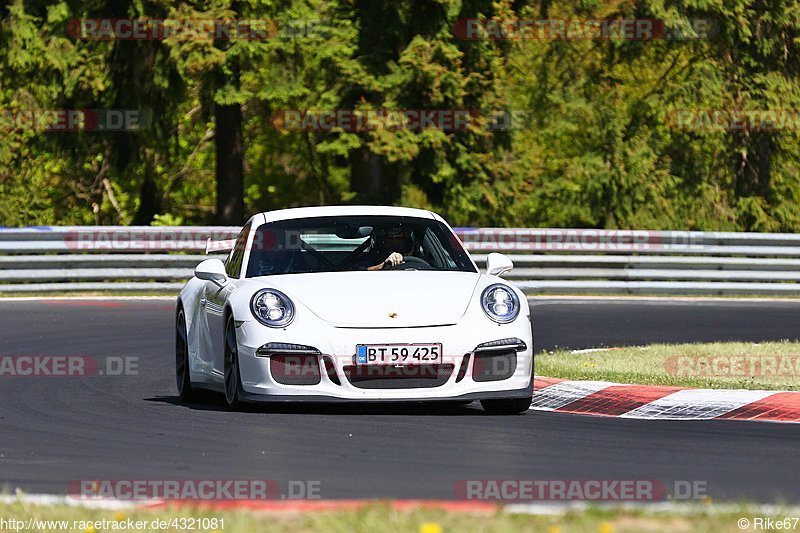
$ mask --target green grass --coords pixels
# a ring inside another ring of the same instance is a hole
[[[0,504],[0,518],[26,521],[31,517],[44,520],[69,520],[69,531],[101,532],[92,528],[73,529],[73,521],[142,521],[152,524],[153,519],[195,518],[202,517],[224,519],[224,529],[196,529],[192,531],[216,531],[220,533],[283,532],[393,532],[428,533],[501,531],[505,532],[594,533],[638,532],[642,531],[723,532],[741,531],[736,522],[742,517],[765,516],[764,512],[748,511],[746,507],[736,508],[726,507],[716,512],[714,504],[696,506],[680,513],[592,509],[555,516],[512,514],[501,511],[478,513],[461,512],[455,513],[432,509],[417,508],[406,510],[395,510],[387,504],[376,503],[355,511],[335,512],[276,513],[179,509],[109,511],[63,506],[43,507],[22,503]],[[153,529],[149,527],[137,531],[178,531],[175,529]],[[772,515],[777,519],[790,515],[785,513]],[[116,530],[107,526],[106,531]],[[40,531],[56,530],[40,528]]]
[[[669,385],[699,388],[720,388],[786,390],[800,390],[800,342],[682,344],[659,344],[637,347],[614,348],[586,353],[577,353],[565,350],[536,354],[536,373],[543,376],[579,380],[596,380],[649,385]]]

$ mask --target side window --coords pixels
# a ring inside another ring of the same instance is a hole
[[[239,276],[244,257],[247,242],[250,231],[251,225],[247,224],[242,230],[237,238],[236,242],[229,258],[226,264],[226,272],[230,278],[238,278]]]

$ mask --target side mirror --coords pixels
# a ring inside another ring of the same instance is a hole
[[[224,263],[219,258],[213,258],[201,262],[195,269],[194,273],[196,278],[203,280],[210,281],[221,287],[225,285],[228,281],[228,277],[226,272]]]
[[[490,253],[487,258],[486,266],[487,270],[487,274],[492,275],[499,276],[512,270],[513,268],[513,263],[510,258],[505,255],[498,253]]]

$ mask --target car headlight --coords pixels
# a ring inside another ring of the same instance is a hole
[[[487,316],[494,321],[500,324],[512,322],[518,316],[520,309],[519,299],[513,290],[508,286],[501,284],[495,284],[484,289],[481,298],[481,306]]]
[[[252,313],[257,320],[268,327],[283,327],[291,323],[294,318],[295,312],[294,306],[290,299],[280,291],[273,289],[264,289],[255,293],[251,301],[251,309]]]

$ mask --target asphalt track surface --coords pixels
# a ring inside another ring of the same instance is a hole
[[[286,486],[289,480],[320,481],[323,498],[453,498],[453,484],[462,479],[627,479],[704,481],[713,499],[797,503],[800,499],[800,425],[730,421],[677,422],[629,420],[531,411],[517,417],[487,416],[476,404],[461,408],[437,408],[429,406],[346,406],[258,407],[239,413],[227,412],[213,395],[204,402],[186,406],[176,402],[173,364],[173,303],[165,300],[104,302],[0,301],[0,355],[73,355],[139,357],[139,375],[123,377],[102,376],[77,378],[0,378],[0,487],[38,493],[66,493],[69,481],[92,479],[270,479]],[[800,302],[714,302],[562,300],[537,299],[531,302],[537,350],[559,346],[577,348],[663,341],[768,340],[800,336]]]

